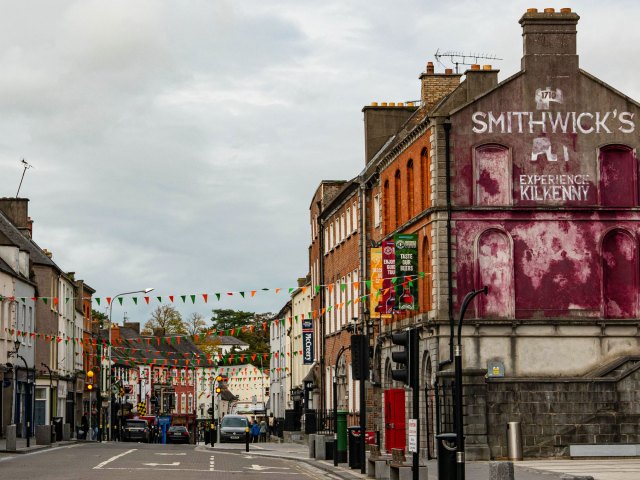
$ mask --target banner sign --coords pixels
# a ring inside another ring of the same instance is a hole
[[[396,300],[395,290],[391,279],[396,276],[396,266],[395,245],[393,240],[387,240],[382,242],[382,264],[383,282],[381,299],[382,303],[379,310],[383,314],[392,314],[396,312],[395,306]]]
[[[307,318],[302,321],[302,331],[303,353],[303,365],[309,365],[313,364],[314,358],[314,352],[313,329],[313,323],[311,318]]]
[[[370,305],[369,306],[370,313],[371,318],[380,318],[382,311],[382,305],[383,305],[381,292],[383,285],[382,248],[370,248],[370,288],[371,294],[369,298]]]
[[[395,250],[395,270],[398,280],[395,285],[396,295],[395,309],[399,310],[418,310],[418,284],[417,280],[418,272],[418,238],[417,234],[399,234],[394,236]]]

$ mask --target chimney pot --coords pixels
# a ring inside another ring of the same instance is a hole
[[[478,64],[472,64],[470,68],[472,70],[480,70],[480,65]]]
[[[527,11],[527,13],[537,13],[538,11],[538,9],[536,8],[528,8]]]
[[[426,72],[428,74],[434,74],[434,67],[433,62],[429,62],[427,63]]]
[[[454,74],[453,73],[453,69],[449,68],[446,68],[445,70],[445,74],[448,75]]]
[[[396,105],[395,102],[389,102],[389,106],[395,106]]]
[[[572,9],[570,8],[561,8],[560,11],[562,13],[571,13],[572,11]]]
[[[483,65],[483,70],[492,70],[492,66],[490,65]]]
[[[371,106],[378,106],[378,102],[373,102],[372,101]]]
[[[381,102],[381,106],[387,106],[388,105],[387,102]]]
[[[401,107],[405,105],[404,104],[403,102],[399,102],[398,101],[397,106]]]
[[[555,8],[545,8],[544,11],[544,13],[555,13]]]

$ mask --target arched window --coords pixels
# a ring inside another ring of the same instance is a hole
[[[390,189],[389,182],[387,179],[384,183],[383,190],[382,208],[383,212],[383,224],[385,227],[385,231],[391,230],[387,227],[390,225],[390,220],[389,203]]]
[[[429,196],[430,188],[430,180],[427,150],[426,148],[421,151],[420,164],[421,183],[420,187],[421,199],[422,210],[428,208],[430,200]]]
[[[607,233],[602,242],[602,257],[603,313],[605,318],[635,318],[637,314],[637,252],[636,243],[631,234],[624,230],[617,229]]]
[[[599,190],[600,198],[600,204],[604,206],[629,207],[637,205],[637,172],[635,155],[633,150],[623,145],[611,145],[601,149],[599,154],[600,172]]]
[[[415,214],[414,203],[414,168],[413,159],[409,159],[407,166],[407,201],[408,217],[412,219]]]
[[[398,169],[395,174],[394,183],[394,187],[395,213],[395,220],[394,229],[398,227],[402,223],[401,206],[402,193],[401,184],[401,175]]]
[[[508,149],[500,145],[491,144],[477,147],[474,151],[474,189],[475,193],[474,198],[476,205],[511,205],[511,170],[510,153]]]
[[[481,234],[477,243],[477,288],[488,287],[488,294],[479,296],[476,300],[479,316],[493,318],[514,318],[514,296],[512,242],[506,233],[497,229],[489,229]]]
[[[424,272],[424,279],[419,283],[422,287],[422,311],[427,312],[431,311],[432,287],[432,263],[430,246],[428,238],[425,236],[423,239],[421,256],[422,272]]]

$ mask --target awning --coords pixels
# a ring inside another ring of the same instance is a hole
[[[303,383],[311,382],[315,384],[318,384],[317,378],[317,374],[319,369],[319,366],[317,362],[314,362],[311,367],[310,371],[308,373],[303,379]]]

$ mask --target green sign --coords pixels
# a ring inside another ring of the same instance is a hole
[[[417,234],[400,234],[394,235],[395,251],[395,260],[396,264],[395,273],[397,279],[395,284],[396,298],[396,310],[418,310],[419,305],[418,298],[418,284],[417,280],[418,272],[418,238]]]

